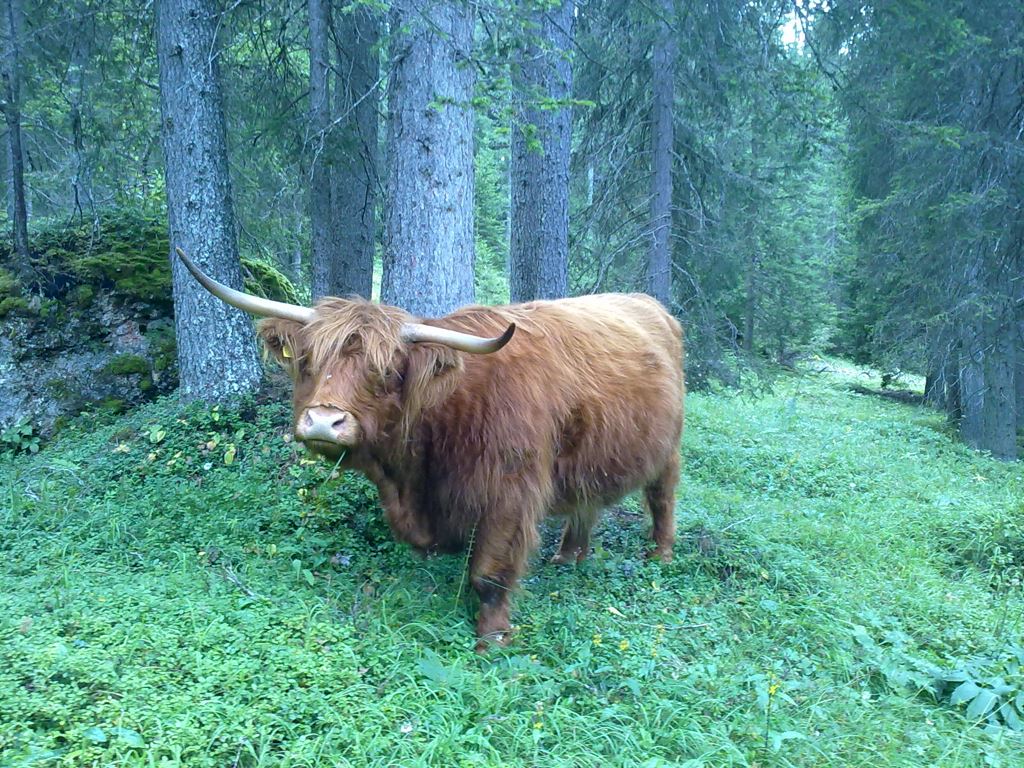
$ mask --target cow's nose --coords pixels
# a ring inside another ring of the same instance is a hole
[[[296,430],[296,437],[302,441],[316,440],[333,443],[340,442],[350,417],[349,413],[335,408],[318,406],[307,409],[299,421]]]

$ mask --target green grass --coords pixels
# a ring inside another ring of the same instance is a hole
[[[975,679],[1001,674],[1012,695],[1024,685],[1006,650],[1021,641],[1024,488],[1019,465],[1001,464],[960,447],[933,413],[847,391],[847,379],[836,373],[783,379],[770,397],[697,393],[689,396],[676,562],[665,567],[641,560],[646,523],[634,498],[604,519],[593,558],[575,570],[536,563],[515,603],[518,642],[483,659],[473,654],[472,604],[463,581],[463,557],[421,560],[390,539],[368,485],[354,477],[331,481],[325,464],[307,463],[284,438],[288,416],[284,405],[247,405],[238,411],[186,409],[166,399],[103,425],[73,427],[36,455],[0,460],[0,766],[620,766],[1023,765],[1021,733],[968,715],[940,684],[941,671],[958,669]],[[557,532],[546,528],[541,558],[551,554]]]

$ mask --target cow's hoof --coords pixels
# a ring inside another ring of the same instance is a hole
[[[652,560],[658,560],[664,564],[668,564],[672,562],[673,558],[673,550],[669,547],[665,547],[657,546],[649,551],[648,550],[646,557]]]
[[[480,637],[477,642],[475,648],[476,653],[480,654],[484,654],[494,647],[506,647],[512,642],[512,633],[511,629],[507,629],[488,633]]]
[[[582,563],[587,555],[587,551],[578,549],[570,551],[559,551],[549,560],[553,564],[562,565],[577,564]]]

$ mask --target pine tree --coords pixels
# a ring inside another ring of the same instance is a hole
[[[383,270],[382,301],[401,306],[422,317],[443,314],[474,300],[474,272],[473,198],[474,186],[472,105],[474,70],[469,60],[474,18],[470,5],[462,3],[435,3],[430,0],[397,0],[391,7],[391,49],[392,73],[389,82],[388,142],[389,146],[386,234]]]
[[[217,34],[220,13],[211,0],[160,0],[157,5],[157,29],[163,145],[171,247],[182,247],[209,275],[232,287],[241,288],[242,278],[236,241],[220,83]],[[262,373],[249,317],[212,296],[195,281],[177,258],[173,258],[174,305],[181,397],[185,399],[224,400],[252,390],[258,385]]]
[[[556,5],[544,4],[535,10],[533,0],[526,0],[521,4],[527,11],[526,39],[518,56],[515,82],[524,104],[512,127],[510,175],[511,184],[509,282],[512,301],[557,298],[568,294],[569,179],[571,147],[571,108],[568,102],[572,92],[572,50],[575,1],[565,0]]]

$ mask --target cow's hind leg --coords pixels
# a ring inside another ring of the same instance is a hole
[[[570,564],[582,562],[589,553],[591,531],[597,516],[596,510],[590,509],[579,509],[570,513],[564,528],[558,552],[551,559],[551,563],[562,564]]]
[[[648,557],[653,559],[657,558],[664,562],[670,562],[672,558],[675,533],[674,507],[675,503],[675,490],[679,477],[679,456],[675,453],[656,478],[644,487],[647,504],[652,518],[652,536],[655,547],[648,552]]]

